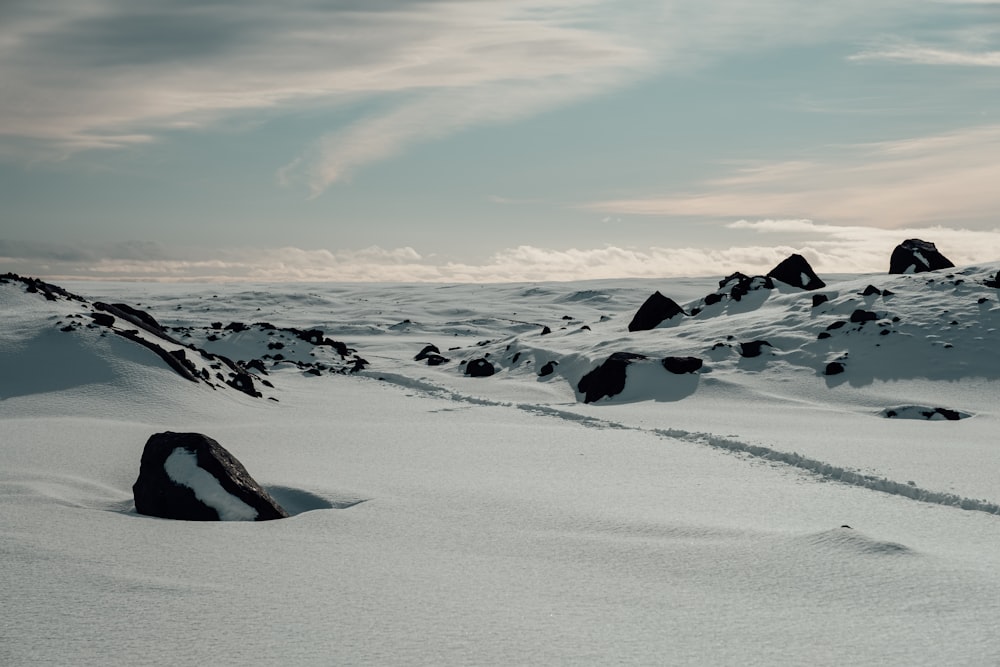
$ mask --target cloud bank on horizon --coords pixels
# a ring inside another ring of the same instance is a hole
[[[960,262],[996,259],[1000,136],[996,68],[1000,66],[1000,2],[986,1],[800,3],[787,0],[698,2],[688,1],[471,0],[466,2],[397,0],[280,3],[176,0],[154,4],[109,0],[10,1],[0,11],[0,257],[7,265],[40,274],[87,277],[177,279],[253,278],[295,280],[530,280],[704,273],[706,264],[764,266],[791,248],[830,271],[875,271],[892,245],[909,236],[927,236]],[[242,150],[202,158],[201,147],[234,135]],[[751,235],[767,230],[775,247],[754,243]],[[773,220],[815,220],[806,231]],[[198,233],[201,245],[177,241]],[[425,184],[438,167],[446,177]],[[479,193],[463,199],[456,187]],[[240,208],[226,210],[226,195]]]

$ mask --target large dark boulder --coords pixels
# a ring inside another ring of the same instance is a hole
[[[554,373],[556,364],[557,366],[559,361],[551,360],[541,366],[537,373],[539,377],[545,377]]]
[[[465,366],[464,374],[471,377],[488,377],[495,374],[495,368],[492,363],[484,358],[479,358],[469,361]]]
[[[689,357],[665,357],[661,362],[665,369],[674,374],[679,374],[694,373],[701,369],[703,365],[703,360],[699,358],[687,356]]]
[[[934,243],[916,239],[909,239],[904,241],[893,250],[890,260],[889,274],[917,273],[938,270],[952,267],[955,265],[939,252]]]
[[[768,272],[767,276],[786,284],[806,290],[815,290],[827,286],[816,274],[805,258],[798,254],[792,254]]]
[[[250,475],[239,461],[213,439],[199,433],[175,433],[170,431],[151,435],[143,451],[138,479],[132,487],[137,512],[146,515],[179,520],[204,521],[234,520],[260,521],[284,518],[289,515]]]
[[[642,304],[628,326],[630,332],[649,330],[654,328],[662,322],[679,314],[684,314],[683,310],[676,302],[656,291]]]
[[[585,394],[584,403],[592,403],[606,396],[610,397],[621,393],[624,389],[626,381],[626,368],[633,361],[647,358],[639,354],[624,352],[616,352],[611,355],[599,366],[582,377],[577,386],[578,392]]]

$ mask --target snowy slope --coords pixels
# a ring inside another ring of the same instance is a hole
[[[783,285],[705,306],[704,297],[721,289],[714,280],[520,285],[223,285],[65,284],[82,298],[48,300],[17,282],[0,283],[0,532],[2,536],[0,664],[566,664],[996,664],[1000,654],[992,620],[1000,610],[1000,488],[995,441],[1000,354],[994,348],[998,290],[984,285],[1000,267],[993,265],[914,275],[826,277],[827,287],[810,293]],[[294,517],[264,524],[174,522],[135,515],[130,496],[145,439],[160,430],[201,431],[223,443]],[[169,350],[182,349],[212,381],[186,380],[151,349],[94,321],[97,303],[126,303],[150,314],[179,345],[143,329],[138,335]],[[616,351],[646,356],[627,367],[624,391],[588,404],[576,384]],[[690,311],[647,332],[626,330],[636,309],[656,289]],[[659,361],[666,356],[697,356],[704,366],[694,374],[673,375]],[[263,396],[254,397],[224,382],[234,372],[248,372]],[[956,409],[968,418],[926,420],[910,406]],[[492,377],[468,377],[462,369],[480,357],[497,366]],[[450,361],[434,367],[413,357],[431,343]],[[738,343],[767,339],[760,357],[742,357]],[[873,321],[850,323],[856,309],[876,313]],[[838,359],[845,372],[826,376],[826,364]],[[862,296],[868,284],[894,294]],[[559,362],[545,378],[537,372],[548,360]],[[816,292],[830,300],[813,308]]]

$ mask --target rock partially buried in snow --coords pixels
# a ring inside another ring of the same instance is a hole
[[[932,271],[953,267],[955,265],[939,252],[934,243],[916,239],[909,239],[904,241],[894,249],[890,258],[889,274],[902,274]]]
[[[675,357],[671,356],[660,360],[666,370],[674,374],[685,374],[694,373],[701,369],[703,365],[703,360],[699,358],[690,356],[684,357]]]
[[[792,254],[768,272],[767,276],[786,284],[806,290],[815,290],[827,286],[816,274],[805,258],[798,254]]]
[[[611,397],[620,393],[624,390],[626,382],[626,368],[634,360],[647,359],[644,355],[626,352],[616,352],[611,355],[599,366],[582,377],[577,386],[578,391],[585,395],[584,403],[592,403],[606,396]]]
[[[684,312],[676,302],[656,291],[642,304],[628,326],[630,332],[649,330],[655,328],[662,322]]]
[[[909,405],[885,409],[881,413],[882,416],[888,418],[956,421],[970,417],[970,414],[961,411],[945,408]]]
[[[495,374],[495,368],[492,363],[484,358],[478,358],[468,362],[465,367],[464,374],[471,377],[489,377]]]
[[[288,513],[251,477],[242,464],[215,440],[199,433],[177,433],[169,431],[152,435],[148,440],[143,451],[138,478],[133,486],[136,511],[141,514],[163,518],[196,521],[263,521],[289,517]]]

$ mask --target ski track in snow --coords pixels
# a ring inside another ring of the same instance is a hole
[[[707,432],[699,432],[670,428],[645,429],[610,420],[606,420],[548,406],[526,403],[513,403],[464,394],[429,382],[391,373],[369,373],[367,377],[387,382],[406,389],[417,390],[427,395],[451,401],[479,406],[515,408],[532,414],[574,422],[592,428],[627,430],[650,434],[663,438],[678,440],[756,459],[786,465],[808,473],[825,481],[831,481],[923,502],[996,515],[1000,515],[1000,504],[984,499],[974,499],[947,492],[926,489],[908,482],[904,483],[834,465],[793,452],[785,452],[762,445],[745,442]]]

